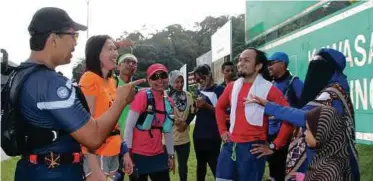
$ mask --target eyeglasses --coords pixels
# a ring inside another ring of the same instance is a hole
[[[160,72],[162,73],[157,73],[152,75],[150,78],[151,80],[155,81],[161,79],[167,79],[168,78],[168,74],[165,72]]]
[[[76,41],[77,41],[79,37],[79,33],[73,32],[55,32],[55,34],[60,35],[69,35]]]
[[[123,61],[124,64],[129,65],[136,67],[137,67],[137,62],[131,59],[127,59]]]

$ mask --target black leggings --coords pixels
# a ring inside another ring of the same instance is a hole
[[[219,140],[214,140],[202,139],[204,140],[195,139],[194,142],[195,146],[195,150],[197,161],[197,181],[205,181],[206,174],[207,170],[207,164],[208,164],[214,176],[215,179],[216,177],[216,170],[217,162],[220,151],[221,141]]]
[[[137,180],[133,179],[129,179],[132,181],[147,181],[149,176],[151,180],[152,181],[170,181],[169,170],[165,170],[163,171],[157,172],[146,174],[140,174]]]
[[[179,177],[180,181],[187,181],[188,167],[188,160],[190,152],[190,144],[188,141],[188,143],[181,145],[173,146],[175,147],[176,155],[177,155],[178,169]]]

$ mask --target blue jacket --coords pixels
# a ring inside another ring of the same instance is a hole
[[[273,81],[273,84],[280,90],[288,100],[289,105],[292,107],[296,107],[297,103],[300,98],[303,88],[303,82],[297,77],[293,76],[287,71],[282,77]],[[269,128],[268,133],[270,137],[275,136],[278,132],[280,128],[281,124],[281,120],[275,119],[270,119],[269,122]]]

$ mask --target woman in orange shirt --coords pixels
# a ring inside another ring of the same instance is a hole
[[[93,118],[96,118],[100,116],[108,110],[115,98],[116,85],[115,81],[112,77],[112,70],[115,68],[118,55],[117,49],[112,38],[106,35],[92,36],[87,42],[85,51],[86,61],[86,71],[82,76],[80,80],[80,85],[88,103]],[[118,170],[119,164],[118,156],[120,151],[121,140],[118,129],[114,129],[106,141],[94,154],[90,153],[83,147],[83,153],[85,153],[83,168],[87,177],[87,181],[98,180],[98,181],[105,180],[109,177],[112,178],[115,172]]]

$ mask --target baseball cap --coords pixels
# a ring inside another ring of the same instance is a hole
[[[65,11],[59,8],[53,7],[46,7],[38,10],[33,16],[28,28],[28,30],[31,36],[48,33],[61,30],[61,29],[68,28],[72,28],[78,31],[78,30],[83,31],[87,30],[87,26],[82,25],[73,21]]]
[[[276,52],[268,58],[268,61],[275,61],[284,62],[287,66],[289,62],[288,55],[286,53],[282,52]]]
[[[129,60],[133,60],[133,61],[137,62],[137,58],[132,54],[128,53],[124,54],[123,54],[119,56],[118,60],[118,64],[122,63],[123,61],[129,59]]]
[[[200,65],[195,68],[193,72],[194,73],[200,74],[203,75],[209,75],[210,71],[211,71],[211,67],[209,65],[205,64],[201,65]]]
[[[152,75],[158,71],[162,71],[168,73],[168,69],[162,64],[156,63],[157,64],[152,64],[147,70],[147,76],[148,78],[152,76]]]

